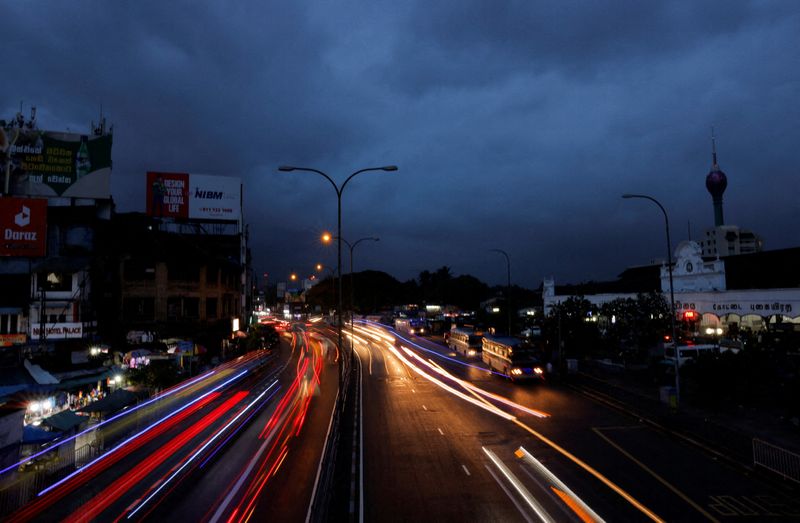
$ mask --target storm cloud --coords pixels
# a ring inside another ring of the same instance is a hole
[[[662,217],[649,202],[620,199],[622,192],[641,192],[659,198],[670,214],[674,244],[714,224],[711,200],[703,185],[710,166],[710,127],[715,126],[720,165],[730,180],[725,197],[725,220],[763,235],[767,249],[797,246],[800,190],[796,149],[800,139],[800,5],[793,2],[388,2],[167,2],[106,3],[53,1],[4,3],[0,26],[4,39],[0,119],[35,104],[41,129],[85,131],[102,110],[114,127],[112,193],[120,211],[144,211],[145,171],[156,170],[235,176],[243,179],[245,210],[256,271],[282,281],[290,271],[311,272],[315,262],[335,263],[335,251],[318,243],[319,233],[336,227],[336,196],[327,181],[310,173],[278,173],[278,165],[291,164],[321,169],[340,182],[362,167],[397,164],[400,171],[365,173],[354,178],[343,195],[344,238],[380,236],[381,242],[359,245],[355,269],[384,270],[403,280],[446,264],[456,274],[471,273],[491,283],[505,282],[505,261],[488,249],[501,248],[510,253],[514,282],[535,288],[546,275],[565,282],[612,278],[626,267],[665,257]]]

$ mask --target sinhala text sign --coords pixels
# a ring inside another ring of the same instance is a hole
[[[20,128],[0,129],[5,134],[9,147],[10,169],[10,192],[15,195],[40,196],[56,196],[86,198],[110,198],[111,155],[112,135],[85,135]]]

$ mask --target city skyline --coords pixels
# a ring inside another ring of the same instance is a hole
[[[336,197],[326,181],[305,173],[280,173],[277,166],[287,164],[321,169],[339,183],[359,168],[395,164],[399,172],[366,174],[355,179],[343,195],[343,237],[378,236],[381,242],[359,248],[354,270],[375,269],[404,281],[444,265],[497,286],[505,283],[506,265],[491,249],[504,249],[510,256],[513,283],[535,289],[549,275],[561,283],[612,279],[627,267],[665,258],[662,220],[656,208],[644,202],[622,201],[622,193],[644,193],[658,198],[669,212],[674,245],[714,225],[713,205],[704,183],[711,166],[711,126],[715,127],[719,165],[729,178],[724,200],[726,222],[761,234],[767,250],[797,246],[791,226],[798,220],[795,145],[800,137],[795,93],[800,79],[796,66],[800,9],[792,4],[694,3],[560,6],[537,4],[499,8],[476,2],[434,6],[412,3],[399,6],[386,2],[368,6],[266,5],[189,9],[187,4],[95,7],[52,3],[35,13],[13,4],[0,24],[11,45],[7,68],[17,74],[0,88],[0,119],[36,105],[40,129],[88,132],[101,109],[115,127],[111,189],[119,211],[144,211],[147,170],[241,177],[244,187],[244,210],[256,274],[270,273],[270,282],[286,280],[290,271],[312,271],[317,262],[335,265],[335,249],[321,244],[319,234],[336,228]]]

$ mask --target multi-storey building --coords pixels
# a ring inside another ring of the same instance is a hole
[[[197,339],[215,347],[234,330],[244,326],[246,314],[244,297],[248,288],[243,276],[246,272],[240,256],[241,245],[245,238],[238,232],[238,224],[208,221],[200,222],[184,221],[180,222],[152,217],[139,213],[116,214],[112,221],[114,259],[118,262],[116,279],[118,287],[112,309],[116,313],[114,338],[118,340],[125,338],[132,332],[153,332],[157,338],[186,337]]]

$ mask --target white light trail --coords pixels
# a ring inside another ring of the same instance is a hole
[[[533,510],[540,519],[542,521],[546,523],[556,523],[546,511],[522,484],[518,479],[493,452],[482,446],[484,452],[511,484],[525,501]]]
[[[390,345],[387,348],[402,362],[408,367],[418,374],[441,388],[462,399],[472,404],[503,418],[509,420],[516,420],[514,416],[510,415],[496,407],[479,401],[453,388],[429,374],[408,360],[394,347]]]
[[[602,523],[605,521],[595,512],[565,484],[547,468],[523,447],[519,447],[516,455],[521,457],[524,461],[531,465],[535,468],[553,484],[571,497],[573,501],[595,521]]]

